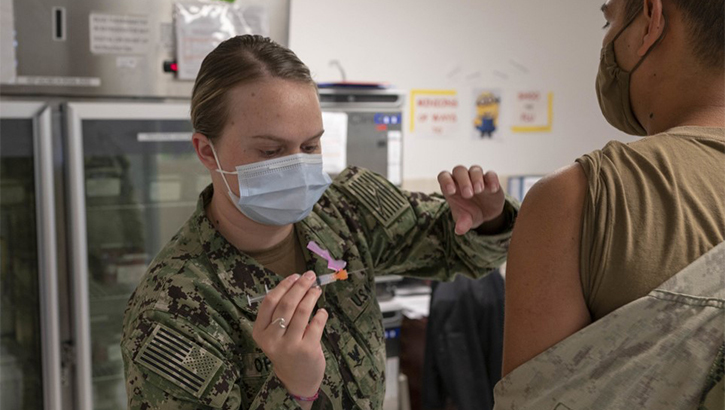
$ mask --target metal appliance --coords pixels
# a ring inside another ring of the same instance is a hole
[[[200,165],[190,144],[191,129],[187,103],[109,102],[27,102],[2,98],[0,105],[0,136],[2,219],[1,224],[3,273],[0,281],[3,348],[0,371],[0,404],[19,409],[126,409],[126,397],[119,344],[123,312],[130,295],[151,259],[173,235],[193,211],[199,190],[210,182],[208,172]],[[27,228],[37,226],[38,234],[31,236]],[[53,199],[56,191],[67,201]],[[32,239],[37,237],[38,245],[32,249]],[[21,395],[16,401],[8,402],[15,395]]]
[[[190,142],[189,101],[193,82],[179,80],[166,63],[175,59],[173,0],[33,0],[0,0],[0,58],[0,211],[0,408],[57,410],[126,409],[126,396],[120,352],[121,322],[126,303],[139,278],[151,260],[193,212],[199,191],[210,182],[207,170],[198,162]],[[234,5],[265,7],[269,20],[269,36],[284,45],[288,42],[289,0],[237,0]],[[141,33],[145,47],[113,48],[111,43],[136,43],[140,38],[128,33]],[[7,55],[15,58],[8,67]]]
[[[400,384],[400,352],[401,332],[403,317],[401,306],[393,301],[379,301],[381,312],[383,317],[384,333],[386,349],[386,392],[383,405],[383,410],[402,410],[401,403],[404,397],[408,394],[407,390],[402,390]]]
[[[0,101],[0,409],[60,409],[61,398],[60,337],[58,307],[58,282],[56,232],[54,199],[51,127],[51,112],[43,103]]]
[[[16,76],[13,84],[3,83],[2,95],[30,95],[150,98],[190,98],[193,81],[179,81],[174,73],[164,70],[165,63],[177,60],[176,47],[174,5],[177,0],[35,0],[31,1],[1,0],[1,4],[10,3],[5,9],[13,10],[14,19],[3,19],[3,24],[14,26],[15,39],[3,38],[2,42],[15,42]],[[265,7],[269,18],[269,36],[281,44],[288,45],[289,27],[289,0],[239,0],[234,4]]]
[[[71,230],[69,249],[74,299],[76,392],[79,408],[108,409],[126,408],[126,395],[120,346],[122,320],[127,301],[154,256],[184,223],[195,208],[199,192],[211,182],[207,171],[199,162],[190,143],[192,131],[188,118],[188,104],[168,103],[105,103],[71,102],[66,105],[67,139],[68,198]]]
[[[322,111],[346,113],[348,117],[347,132],[347,164],[364,167],[384,176],[397,185],[402,184],[402,115],[405,99],[405,94],[398,90],[376,89],[342,88],[322,88],[319,92]]]

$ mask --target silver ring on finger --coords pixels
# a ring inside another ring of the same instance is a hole
[[[284,318],[282,317],[280,317],[271,322],[270,326],[276,323],[282,329],[286,329],[286,322]]]

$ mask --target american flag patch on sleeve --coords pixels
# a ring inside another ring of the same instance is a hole
[[[410,207],[409,203],[401,193],[393,189],[386,183],[382,182],[379,177],[368,171],[362,171],[354,176],[344,184],[350,193],[354,195],[375,217],[383,226],[388,227],[403,213]]]
[[[150,337],[142,347],[134,361],[198,398],[202,396],[208,385],[223,365],[223,361],[188,338],[177,333],[158,323]]]

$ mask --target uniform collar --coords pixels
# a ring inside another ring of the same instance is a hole
[[[219,278],[235,305],[242,310],[255,318],[260,304],[256,303],[249,304],[248,298],[263,294],[266,287],[271,290],[284,278],[265,268],[251,257],[237,249],[223,237],[206,216],[206,207],[211,200],[213,193],[213,188],[210,184],[200,195],[194,217],[194,223],[199,234],[199,239],[205,254],[215,274]],[[343,259],[342,240],[332,232],[317,213],[321,210],[319,205],[315,205],[313,212],[304,220],[295,225],[297,235],[303,246],[307,268],[321,275],[332,272],[327,268],[327,261],[310,252],[306,248],[307,243],[312,240],[316,241],[319,245],[328,250],[335,259]]]

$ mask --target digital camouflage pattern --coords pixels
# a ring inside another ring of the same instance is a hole
[[[725,336],[725,243],[721,243],[646,296],[622,307],[564,340],[517,368],[501,380],[494,389],[495,409],[542,410],[622,409],[719,410],[725,409],[723,375],[723,348]]]
[[[248,305],[247,295],[256,296],[276,286],[282,278],[265,269],[250,257],[241,253],[222,237],[207,218],[204,209],[211,199],[212,190],[211,186],[202,193],[195,213],[156,258],[129,301],[124,320],[122,348],[130,410],[168,409],[299,409],[272,370],[271,362],[255,344],[251,335],[259,304]],[[334,258],[348,261],[348,271],[366,270],[343,281],[326,286],[317,306],[328,309],[329,317],[323,337],[323,349],[327,363],[320,396],[313,406],[317,409],[378,409],[382,407],[384,392],[385,348],[381,313],[375,298],[374,275],[400,274],[427,278],[448,279],[459,272],[478,278],[499,266],[505,259],[517,207],[508,200],[504,209],[510,223],[505,233],[493,236],[480,236],[473,232],[461,237],[454,235],[454,225],[448,205],[442,197],[401,191],[382,177],[362,169],[348,168],[337,178],[306,219],[296,225],[297,236],[303,245],[313,240],[329,251]],[[328,273],[327,262],[304,249],[309,268],[319,274]]]
[[[712,410],[725,408],[725,342],[721,346],[717,356],[713,363],[707,378],[705,387],[703,390],[698,410]]]

